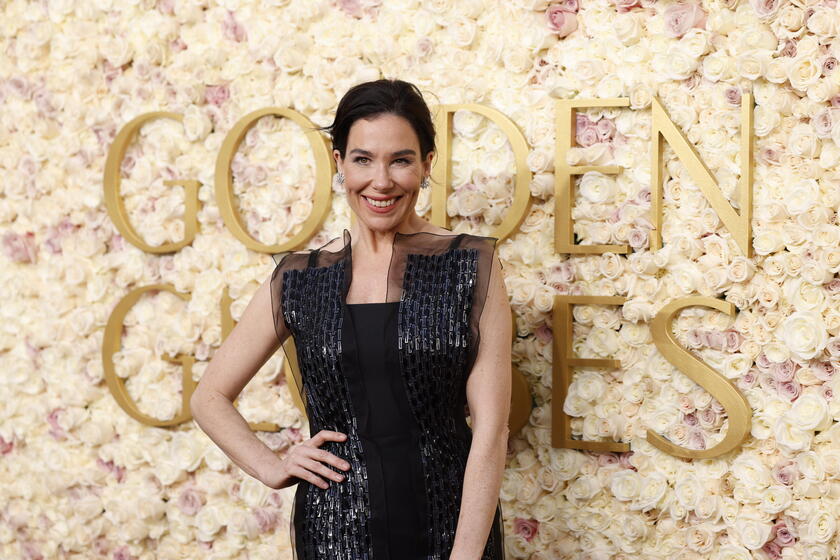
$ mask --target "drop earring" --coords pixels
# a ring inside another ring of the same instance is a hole
[[[426,175],[422,180],[420,184],[420,187],[423,188],[427,188],[429,185],[429,179]]]
[[[337,183],[340,184],[344,184],[345,178],[342,172],[339,171],[337,175]]]

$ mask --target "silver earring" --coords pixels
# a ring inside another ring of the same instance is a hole
[[[345,178],[342,172],[339,171],[337,175],[337,180],[338,184],[343,184],[345,179]]]
[[[429,179],[427,176],[423,178],[420,184],[421,188],[427,188],[429,185]]]

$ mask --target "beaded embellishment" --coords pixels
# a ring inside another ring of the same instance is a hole
[[[398,320],[399,354],[410,405],[421,430],[420,441],[428,515],[427,536],[432,552],[428,559],[445,560],[453,546],[470,443],[464,436],[465,420],[458,396],[463,393],[467,375],[466,367],[471,340],[470,319],[477,273],[478,249],[453,249],[440,255],[407,254],[405,276]],[[482,558],[494,560],[497,547],[492,532]]]
[[[342,317],[341,296],[345,265],[343,260],[329,267],[310,267],[300,270],[286,270],[283,275],[284,296],[283,315],[296,342],[300,370],[304,372],[303,385],[311,435],[325,429],[347,433],[348,437],[344,442],[326,441],[320,448],[346,459],[350,466],[349,471],[341,471],[325,463],[332,470],[344,474],[346,478],[340,482],[325,479],[329,485],[326,490],[305,481],[298,482],[306,485],[300,541],[303,547],[296,550],[300,560],[334,559],[339,560],[372,560],[372,548],[368,527],[370,516],[368,497],[367,472],[348,387],[340,371]]]

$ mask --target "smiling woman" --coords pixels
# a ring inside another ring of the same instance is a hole
[[[284,254],[249,308],[207,369],[193,398],[196,420],[223,449],[228,439],[232,455],[244,447],[217,418],[235,418],[226,403],[211,405],[201,395],[223,394],[232,399],[245,384],[253,368],[243,367],[293,336],[311,438],[290,450],[282,460],[271,457],[252,438],[253,448],[239,452],[237,463],[273,489],[297,484],[291,517],[293,553],[298,560],[334,559],[498,560],[504,558],[504,530],[499,495],[507,446],[511,385],[511,311],[493,238],[449,231],[426,222],[414,211],[419,191],[427,181],[434,152],[434,131],[429,110],[415,86],[395,79],[358,84],[343,96],[331,128],[335,157],[350,208],[357,215],[351,230],[316,250]],[[466,422],[465,406],[469,407],[471,426]]]

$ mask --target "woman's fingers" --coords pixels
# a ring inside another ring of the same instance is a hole
[[[335,467],[344,470],[348,470],[350,466],[348,462],[333,454],[322,449],[312,448],[312,449],[305,451],[308,457],[315,460],[330,464]]]
[[[314,445],[318,447],[326,441],[344,441],[346,438],[346,434],[340,432],[328,430],[321,430],[314,436],[307,441],[311,442]]]
[[[298,464],[294,464],[289,471],[291,475],[324,489],[328,488],[328,484],[323,479],[304,467]]]
[[[317,461],[309,459],[302,465],[311,471],[321,475],[332,480],[340,482],[345,478],[343,474],[333,471],[323,464]]]

